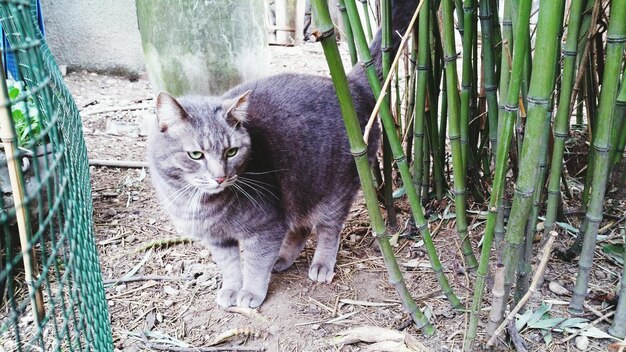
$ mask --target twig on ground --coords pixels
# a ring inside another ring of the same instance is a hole
[[[558,235],[555,231],[551,231],[550,236],[543,250],[543,256],[540,263],[537,268],[530,286],[528,290],[515,307],[511,311],[498,327],[487,343],[487,347],[492,347],[500,334],[511,320],[512,322],[519,310],[525,305],[537,288],[539,279],[543,276],[547,263],[550,258],[551,250],[555,240]]]
[[[140,252],[148,250],[153,248],[160,247],[168,247],[171,245],[190,243],[193,242],[191,239],[180,237],[176,238],[168,239],[160,239],[151,241],[135,249],[135,252]]]
[[[236,346],[212,347],[192,347],[188,348],[171,346],[162,344],[146,343],[145,346],[149,349],[164,351],[181,352],[198,352],[233,351],[265,351],[265,348],[244,347]]]
[[[115,160],[91,159],[89,161],[89,165],[92,166],[114,167],[121,168],[148,168],[148,163],[144,161],[137,161]]]
[[[522,338],[515,326],[515,324],[514,320],[510,320],[507,328],[511,341],[513,344],[517,352],[526,352],[527,350]]]
[[[156,281],[171,281],[192,280],[193,277],[167,276],[153,275],[141,275],[137,276],[124,277],[115,279],[103,280],[103,284],[122,283],[153,280]]]
[[[81,115],[84,116],[89,116],[101,114],[105,113],[116,112],[126,111],[143,110],[148,109],[153,107],[153,105],[151,104],[135,104],[137,105],[133,105],[122,107],[105,108],[88,112],[82,112]]]

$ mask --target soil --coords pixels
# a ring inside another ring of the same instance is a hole
[[[425,252],[410,227],[401,229],[394,248],[409,290],[437,330],[434,336],[426,337],[412,325],[386,272],[385,265],[374,241],[363,202],[359,200],[354,206],[343,232],[334,281],[329,284],[318,284],[308,280],[307,271],[315,246],[310,243],[293,266],[284,273],[273,274],[266,302],[257,310],[219,309],[214,302],[216,291],[220,285],[220,276],[208,250],[201,244],[184,240],[172,227],[157,201],[146,169],[91,166],[94,207],[95,231],[109,306],[115,349],[132,351],[167,347],[193,351],[193,347],[219,346],[227,350],[307,351],[365,351],[367,344],[344,345],[335,343],[336,334],[350,328],[372,326],[400,330],[415,337],[431,351],[457,351],[461,348],[467,315],[453,310],[441,293]],[[145,161],[145,138],[143,126],[154,116],[153,101],[154,94],[145,76],[133,82],[125,78],[85,72],[68,73],[66,80],[82,113],[86,140],[90,159]],[[435,218],[431,225],[446,275],[464,304],[470,303],[475,275],[464,268],[454,221]],[[326,64],[319,44],[307,44],[301,47],[273,47],[272,73],[292,71],[327,75]],[[599,253],[592,270],[591,296],[614,295],[619,268]],[[545,282],[556,281],[571,291],[577,271],[576,264],[551,259]],[[534,310],[543,300],[552,302],[551,316],[567,317],[568,295],[553,294],[544,284],[528,306]],[[540,330],[527,330],[521,334],[531,350],[571,350],[574,342],[546,347]],[[471,215],[470,222],[473,226],[470,234],[474,249],[478,247],[484,219],[478,215]],[[398,207],[402,224],[408,224],[408,206],[401,200]],[[592,339],[588,350],[605,350],[607,340]],[[603,315],[605,302],[597,298],[588,303]],[[443,204],[431,209],[442,218],[447,210]],[[487,317],[484,313],[478,339],[482,338]],[[561,235],[561,248],[570,242],[570,236]],[[139,281],[119,282],[125,277],[138,277]],[[487,292],[483,306],[488,306],[491,295]],[[602,321],[597,325],[606,332],[608,325]],[[598,317],[590,312],[585,318],[594,320]],[[555,340],[563,339],[564,335],[554,332]],[[622,203],[611,211],[623,209]]]

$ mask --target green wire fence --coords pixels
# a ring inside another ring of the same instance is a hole
[[[47,350],[63,351],[90,350],[102,351],[113,350],[107,306],[93,234],[92,205],[88,160],[78,111],[36,23],[36,1],[20,0],[0,0],[0,22],[18,65],[18,77],[7,78],[1,73],[0,87],[0,135],[2,142],[0,153],[0,178],[3,194],[0,201],[0,350],[14,351]]]

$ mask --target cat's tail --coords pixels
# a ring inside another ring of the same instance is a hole
[[[369,47],[372,57],[379,79],[382,79],[382,56],[383,50],[389,51],[393,60],[399,48],[402,37],[405,33],[420,0],[394,0],[392,6],[392,44],[390,48],[381,48],[382,40],[382,33],[380,29],[377,32]],[[349,74],[349,78],[363,82],[366,82],[366,75],[360,64],[357,64]]]

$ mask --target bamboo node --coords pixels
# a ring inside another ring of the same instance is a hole
[[[394,158],[394,160],[397,162],[395,163],[400,163],[406,161],[406,156],[403,154],[402,156]]]
[[[444,62],[447,63],[453,62],[456,61],[459,56],[458,52],[456,55],[448,56],[444,56]]]
[[[477,17],[481,20],[487,20],[491,19],[492,15],[490,14],[486,14],[488,15],[480,15]]]
[[[413,137],[422,138],[425,136],[425,133],[421,132],[415,132],[413,135],[415,136]]]
[[[337,5],[338,8],[340,12],[346,12],[346,7],[342,5]]]
[[[594,215],[586,214],[585,216],[588,222],[595,223],[600,223],[602,220],[603,219],[602,216],[598,217],[592,216]]]
[[[572,57],[576,57],[578,53],[578,50],[562,50],[562,55],[565,56]]]
[[[515,191],[515,193],[519,195],[520,197],[527,198],[532,197],[534,193],[534,189],[533,189],[526,191],[521,190],[516,188]]]
[[[429,71],[431,69],[430,65],[426,64],[418,64],[417,66],[417,70],[420,71]]]
[[[506,104],[508,105],[504,105],[504,110],[506,110],[508,112],[514,113],[518,111],[519,109],[519,105],[510,105]]]
[[[610,146],[602,147],[604,146],[598,146],[594,144],[594,148],[597,152],[606,153],[610,151]]]
[[[351,155],[356,158],[359,157],[361,157],[367,154],[367,149],[362,149],[364,150],[356,151],[351,151]]]
[[[496,91],[497,87],[496,85],[486,85],[483,87],[484,91]]]
[[[312,34],[316,39],[317,42],[319,42],[329,37],[333,37],[334,35],[334,27],[324,32],[318,31],[320,30],[315,30]]]
[[[554,133],[553,133],[555,138],[566,138],[568,137],[568,133],[566,132],[554,131]]]
[[[616,44],[626,43],[626,37],[613,37],[607,36],[607,44],[610,43],[618,43]]]
[[[539,105],[546,105],[550,104],[550,99],[540,98],[528,96],[527,99],[529,106],[530,104]]]

